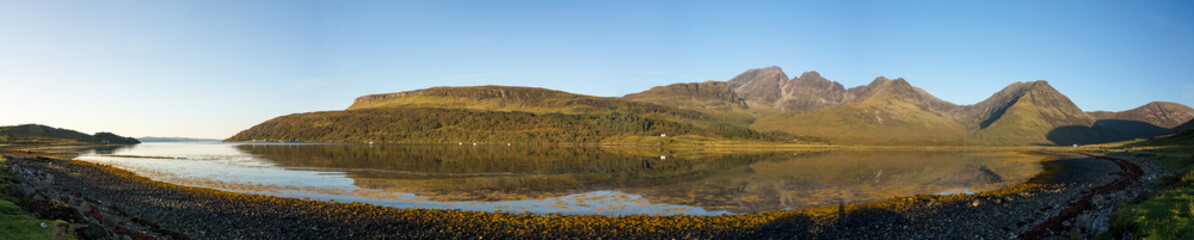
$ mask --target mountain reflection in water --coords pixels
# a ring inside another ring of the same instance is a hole
[[[373,145],[151,143],[125,148],[85,154],[78,159],[113,165],[162,181],[241,192],[365,202],[400,207],[452,208],[473,210],[581,214],[712,214],[758,212],[783,209],[797,209],[828,204],[873,201],[899,196],[992,190],[1023,182],[1041,171],[1040,156],[1020,153],[986,152],[890,150],[736,151],[635,148],[515,146],[497,145]]]

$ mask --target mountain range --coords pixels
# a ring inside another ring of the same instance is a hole
[[[958,105],[940,99],[900,78],[877,77],[870,84],[848,88],[811,70],[790,79],[781,68],[774,66],[748,70],[728,80],[670,84],[619,97],[595,97],[539,88],[495,86],[459,87],[441,87],[359,97],[347,110],[294,114],[272,119],[231,137],[227,141],[249,141],[267,139],[307,139],[336,142],[423,142],[488,141],[608,143],[610,139],[665,134],[698,136],[703,139],[786,141],[815,141],[833,144],[917,145],[1062,145],[1102,143],[1150,137],[1165,133],[1194,119],[1194,109],[1178,103],[1154,102],[1123,112],[1085,112],[1046,81],[1015,82],[980,102],[970,105]],[[407,118],[416,116],[421,124],[432,124],[434,128],[413,128],[386,125],[415,121]],[[375,119],[381,123],[364,123],[362,119]]]

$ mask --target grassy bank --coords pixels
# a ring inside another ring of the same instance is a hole
[[[1094,146],[1086,151],[1097,152],[1140,159],[1153,163],[1165,174],[1149,183],[1141,197],[1131,203],[1121,207],[1112,220],[1112,231],[1099,237],[1104,240],[1130,235],[1136,239],[1194,239],[1194,155],[1194,130],[1180,133],[1143,140],[1137,140]]]
[[[1128,234],[1137,239],[1194,239],[1194,157],[1185,157],[1151,154],[1121,153],[1112,153],[1112,155],[1123,155],[1150,161],[1168,172],[1177,174],[1165,176],[1155,180],[1146,186],[1145,195],[1133,203],[1122,206],[1112,220],[1112,231],[1107,234],[1101,235],[1099,239],[1110,239]]]
[[[5,239],[76,239],[69,231],[70,227],[68,223],[61,221],[47,220],[38,218],[33,214],[25,213],[16,203],[21,200],[13,195],[14,188],[9,184],[12,178],[4,157],[0,157],[0,240]]]

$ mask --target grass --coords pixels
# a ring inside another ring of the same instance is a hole
[[[1120,150],[1129,150],[1168,153],[1190,153],[1189,149],[1194,149],[1188,140],[1192,132],[1159,137],[1147,140],[1137,140],[1101,145],[1100,149],[1092,151],[1132,157],[1151,162],[1160,167],[1162,171],[1180,173],[1175,175],[1165,176],[1146,185],[1144,196],[1152,193],[1150,198],[1134,203],[1127,204],[1121,207],[1111,221],[1113,231],[1098,236],[1098,239],[1110,239],[1116,236],[1121,236],[1126,232],[1130,232],[1138,239],[1194,239],[1194,157],[1189,157],[1158,154],[1126,152]]]
[[[1113,232],[1131,231],[1142,239],[1194,239],[1194,169],[1187,169],[1183,175],[1171,177],[1162,180],[1163,183],[1152,187],[1161,189],[1153,197],[1139,203],[1127,205],[1120,209],[1112,221]]]
[[[6,164],[0,168],[0,209],[0,240],[13,239],[75,239],[75,237],[69,233],[70,225],[63,221],[55,221],[39,219],[32,215],[24,213],[20,207],[14,203],[20,200],[10,194],[12,190],[12,186],[8,184],[11,177]],[[0,158],[0,164],[3,164],[6,159]]]
[[[958,145],[966,134],[965,127],[928,109],[927,104],[921,101],[910,100],[897,92],[873,97],[861,102],[847,104],[840,107],[819,109],[807,111],[795,111],[761,118],[751,125],[752,129],[763,131],[771,130],[788,132],[800,136],[813,136],[823,138],[834,144],[918,145]]]

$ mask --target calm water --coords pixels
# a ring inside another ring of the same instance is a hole
[[[849,150],[781,152],[702,152],[638,148],[424,145],[232,144],[214,143],[147,143],[126,147],[89,150],[77,159],[122,168],[159,181],[238,192],[328,200],[363,202],[393,207],[574,214],[641,214],[658,215],[687,214],[700,215],[757,212],[784,209],[797,209],[843,202],[862,202],[919,194],[947,194],[991,190],[1023,182],[1041,171],[1040,156],[1015,153],[946,151]]]

